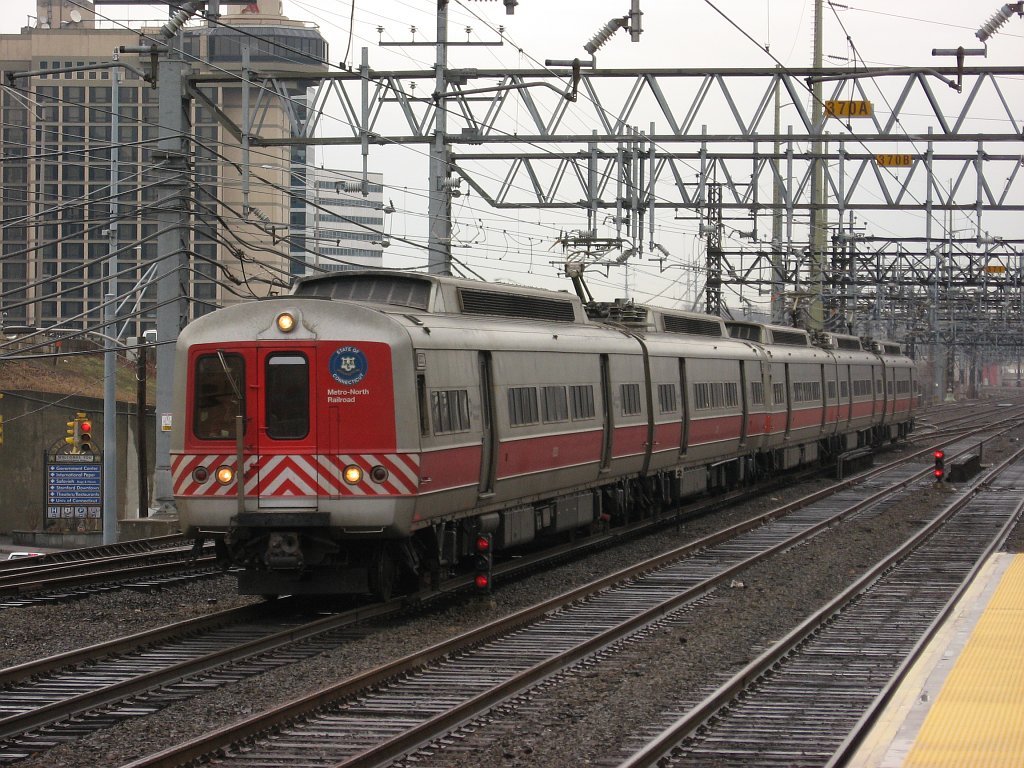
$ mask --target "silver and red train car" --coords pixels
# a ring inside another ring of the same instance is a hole
[[[914,363],[896,345],[828,334],[812,339],[806,331],[621,303],[586,304],[571,294],[417,274],[367,270],[302,279],[288,296],[228,307],[192,322],[178,340],[171,460],[175,498],[184,532],[198,539],[213,538],[224,559],[241,567],[239,589],[250,594],[367,593],[386,596],[399,579],[436,575],[467,556],[476,535],[490,533],[496,550],[518,547],[562,533],[646,514],[687,496],[734,487],[766,475],[903,437],[913,428],[917,383]]]

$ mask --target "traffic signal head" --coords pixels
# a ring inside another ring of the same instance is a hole
[[[78,436],[77,446],[80,452],[94,453],[94,448],[92,441],[92,424],[90,420],[85,418],[78,419]]]
[[[937,450],[933,452],[934,462],[934,476],[937,483],[943,480],[945,475],[944,462],[945,455],[943,450]]]

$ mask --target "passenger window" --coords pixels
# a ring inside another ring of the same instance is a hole
[[[244,402],[240,405],[235,394],[235,386],[244,397],[245,387],[243,358],[236,354],[224,354],[224,365],[219,355],[204,355],[196,361],[193,424],[193,432],[197,438],[207,440],[235,439],[236,415],[245,413]]]
[[[308,363],[304,355],[291,353],[269,355],[265,369],[265,424],[268,437],[281,440],[305,438],[309,432],[309,374]]]
[[[470,430],[470,419],[468,389],[436,391],[431,394],[431,409],[433,418],[435,434],[445,434],[459,432],[464,432]]]

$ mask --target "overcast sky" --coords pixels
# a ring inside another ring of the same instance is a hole
[[[777,60],[787,67],[810,67],[814,1],[804,0],[641,0],[644,30],[639,44],[631,42],[627,32],[617,32],[597,54],[598,65],[607,68],[697,67],[711,69],[741,66],[773,67]],[[932,48],[981,48],[974,33],[1002,4],[998,1],[933,0],[895,3],[890,0],[855,0],[825,7],[824,44],[827,65],[852,66],[855,54],[869,66],[949,66],[955,61],[931,56]],[[630,0],[521,0],[513,16],[506,15],[501,0],[451,0],[450,40],[495,40],[498,26],[505,26],[505,47],[452,48],[449,66],[491,68],[540,66],[545,59],[587,58],[582,46],[610,19],[627,14]],[[584,215],[489,210],[479,198],[467,197],[455,201],[457,256],[485,277],[560,288],[569,287],[549,262],[561,253],[552,245],[560,230],[585,227]],[[368,46],[370,65],[376,70],[429,68],[433,62],[433,47],[379,47],[377,41],[409,40],[414,25],[416,40],[433,40],[435,0],[355,0],[355,22],[350,42],[350,0],[283,0],[285,15],[317,24],[330,44],[330,61],[358,62],[361,47]],[[392,233],[423,242],[427,232],[424,191],[427,183],[427,158],[423,147],[371,150],[371,169],[385,173],[386,194],[398,211],[387,224]],[[684,268],[660,272],[652,262],[640,262],[630,270],[630,289],[637,300],[679,306],[692,297],[700,275]],[[967,63],[997,66],[1022,65],[1024,21],[1014,15],[989,42],[987,59],[969,59]],[[661,238],[680,265],[702,262],[701,240],[693,223],[666,222]],[[36,0],[4,0],[0,33],[17,33],[35,13]],[[409,267],[426,263],[422,250],[393,242],[386,254],[386,266]],[[605,298],[622,294],[626,275],[618,268],[608,276],[593,274],[594,290]],[[335,149],[318,156],[318,161],[332,168],[359,168],[359,150]],[[993,219],[1003,237],[1024,237],[1023,216]],[[166,11],[157,6],[132,11],[134,18],[166,18]],[[890,229],[884,218],[867,213],[860,217],[867,228]],[[127,10],[119,6],[100,6],[99,13],[123,19]],[[991,119],[1006,117],[993,101]],[[1024,96],[1011,109],[1024,112]],[[1020,83],[1008,84],[1022,94]]]

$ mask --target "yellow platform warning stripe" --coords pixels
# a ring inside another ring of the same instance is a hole
[[[1019,768],[1024,764],[1024,556],[1017,555],[1006,571],[939,694],[903,764],[903,768]]]

